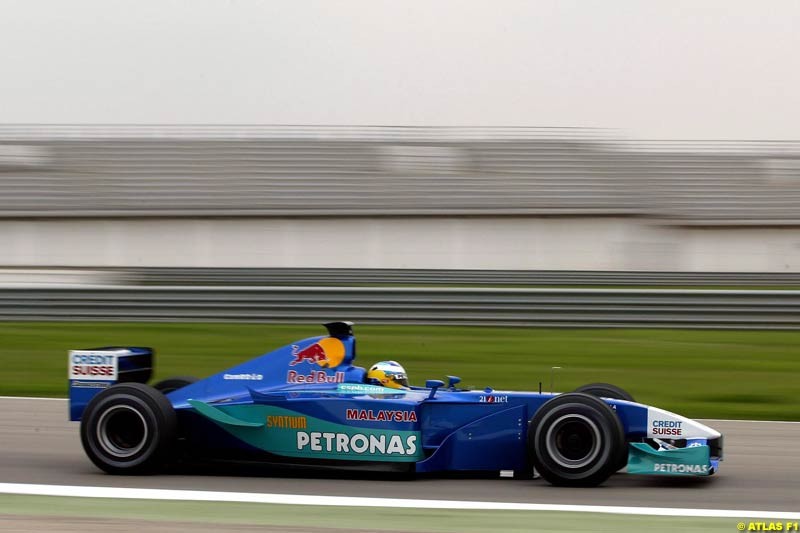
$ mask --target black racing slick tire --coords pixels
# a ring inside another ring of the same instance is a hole
[[[166,395],[171,392],[192,384],[198,381],[198,378],[190,376],[177,376],[165,379],[155,383],[152,387]]]
[[[557,396],[546,402],[535,414],[529,423],[527,444],[531,461],[539,474],[551,484],[559,486],[596,486],[607,480],[618,468],[618,461],[626,446],[623,426],[616,414],[607,404],[597,397],[583,393],[566,393]]]
[[[597,397],[601,397],[624,400],[633,402],[635,401],[632,395],[625,390],[617,386],[607,383],[590,383],[577,388],[574,392],[586,393]]]
[[[603,398],[624,400],[634,402],[634,397],[624,389],[612,384],[599,382],[585,385],[577,388],[574,392],[580,392]],[[617,461],[617,470],[625,468],[628,462],[628,456],[627,449],[623,449]]]
[[[123,383],[112,386],[96,395],[88,404],[81,419],[80,432],[82,444],[87,455],[96,466],[110,474],[138,474],[155,472],[165,465],[172,456],[177,437],[177,416],[171,404],[161,392],[149,386],[138,383]]]

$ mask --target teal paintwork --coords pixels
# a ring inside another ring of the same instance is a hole
[[[714,470],[710,457],[710,446],[703,445],[665,450],[657,450],[645,443],[629,443],[628,473],[635,474],[679,475],[700,476],[706,476],[712,474]]]
[[[416,462],[424,457],[420,431],[373,429],[335,423],[279,407],[260,404],[245,404],[213,407],[196,401],[189,401],[194,408],[230,434],[253,447],[281,456],[315,459],[327,459],[396,462]]]

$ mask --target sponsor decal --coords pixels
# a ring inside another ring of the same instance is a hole
[[[230,374],[226,373],[222,376],[224,380],[231,380],[254,381],[259,381],[263,380],[263,375],[256,373],[252,373]]]
[[[665,450],[654,450],[648,443],[629,443],[628,473],[633,474],[689,475],[705,476],[710,474],[715,467],[709,456],[709,450],[708,446],[689,448],[676,448]]]
[[[651,434],[655,436],[682,436],[682,421],[674,420],[653,420],[651,426]]]
[[[324,368],[333,368],[339,366],[344,359],[345,353],[345,345],[338,339],[329,337],[312,344],[305,348],[301,349],[296,345],[292,345],[292,360],[288,365],[293,366],[304,363],[315,364]]]
[[[411,410],[382,410],[346,409],[346,420],[385,422],[417,422],[417,416],[415,411]]]
[[[479,403],[508,403],[508,396],[506,395],[501,396],[489,395],[483,395],[479,397]]]
[[[367,435],[358,433],[352,434],[333,432],[307,432],[297,431],[297,450],[304,451],[344,454],[393,455],[417,455],[417,435],[402,436],[397,434],[373,434]]]
[[[106,352],[97,352],[81,350],[74,350],[69,352],[69,380],[114,381],[117,379],[117,355]]]
[[[378,427],[354,427],[356,423],[343,420],[344,412],[335,415],[329,412],[338,422],[317,418],[309,414],[275,406],[259,404],[243,404],[239,405],[216,405],[220,410],[237,419],[263,426],[256,430],[252,427],[230,425],[212,420],[224,431],[255,448],[287,457],[340,460],[396,462],[413,462],[424,458],[421,442],[421,433],[409,426],[404,429],[396,428],[382,429]],[[374,416],[379,417],[378,412],[374,411]]]
[[[107,388],[113,383],[102,381],[83,381],[73,380],[70,384],[71,387],[78,388],[93,388],[102,389]]]
[[[404,394],[407,392],[402,389],[392,389],[381,386],[368,384],[348,383],[344,383],[337,386],[337,392],[343,393],[366,394],[393,395]]]
[[[335,374],[331,375],[323,371],[312,371],[306,374],[301,374],[294,370],[290,370],[287,375],[287,383],[330,383],[332,384],[344,382],[345,374],[344,372],[336,372]]]
[[[673,464],[655,463],[653,466],[653,472],[673,473],[708,474],[709,465],[685,464]]]
[[[304,416],[290,416],[268,415],[266,418],[266,428],[293,429],[307,429],[307,418]]]
[[[720,433],[700,423],[682,416],[660,409],[653,407],[647,407],[647,437],[660,437],[670,439],[706,439],[719,437]]]

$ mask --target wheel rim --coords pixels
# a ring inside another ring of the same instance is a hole
[[[135,455],[144,448],[149,432],[143,415],[133,407],[126,405],[116,405],[103,412],[97,424],[97,441],[105,452],[119,458],[126,458]]]
[[[586,416],[577,414],[570,414],[559,417],[548,429],[545,438],[545,444],[549,455],[556,463],[565,468],[576,469],[590,465],[600,452],[601,435],[597,424]]]

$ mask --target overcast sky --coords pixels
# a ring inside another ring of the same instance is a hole
[[[800,2],[795,0],[761,2],[728,0],[535,1],[335,0],[312,1],[108,0],[0,0],[0,123],[182,123],[590,126],[616,129],[630,138],[669,138],[800,139]]]

